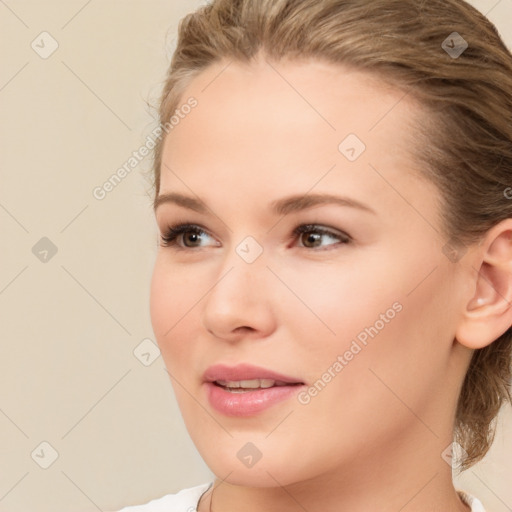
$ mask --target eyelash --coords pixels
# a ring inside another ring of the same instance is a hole
[[[173,226],[169,226],[161,237],[161,245],[164,247],[170,247],[176,250],[181,250],[188,251],[202,248],[200,247],[183,247],[178,244],[177,240],[180,235],[190,232],[201,235],[206,235],[211,236],[208,232],[196,225],[192,224],[178,224]],[[298,237],[304,233],[312,232],[338,239],[343,246],[353,241],[350,236],[342,232],[339,234],[315,224],[303,224],[295,228],[290,239]],[[325,248],[316,248],[300,247],[314,251],[329,250],[328,248],[339,244],[332,244]]]

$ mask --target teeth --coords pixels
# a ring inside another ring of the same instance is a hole
[[[269,388],[278,385],[284,385],[284,383],[278,384],[274,380],[270,379],[255,379],[251,380],[233,381],[229,381],[217,380],[216,382],[223,387],[232,388],[257,389],[260,388]]]

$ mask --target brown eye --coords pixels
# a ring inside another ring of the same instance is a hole
[[[322,247],[322,241],[329,238],[333,239],[339,243],[346,244],[350,242],[350,237],[344,233],[340,232],[335,232],[316,225],[301,225],[295,229],[294,234],[295,236],[299,237],[303,247],[312,249]],[[336,243],[331,244],[323,244],[328,246],[339,245]]]
[[[307,247],[309,247],[318,246],[318,242],[321,241],[323,235],[315,232],[308,232],[302,233],[301,238],[302,243]]]
[[[184,245],[188,247],[192,247],[196,246],[197,242],[200,241],[201,234],[199,232],[190,230],[184,233],[183,234]],[[190,240],[190,245],[186,242]]]
[[[173,226],[168,228],[165,233],[161,236],[162,246],[167,247],[172,247],[176,249],[190,249],[203,247],[199,244],[203,238],[210,236],[206,231],[197,226],[188,224],[183,224],[181,225]],[[183,244],[179,243],[180,239],[183,239]]]

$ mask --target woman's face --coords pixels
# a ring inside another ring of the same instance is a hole
[[[453,340],[463,294],[458,266],[443,248],[447,241],[440,236],[439,193],[433,185],[418,176],[410,153],[414,140],[409,122],[421,111],[403,92],[387,88],[376,78],[338,66],[315,62],[269,64],[260,59],[250,66],[221,62],[195,77],[183,95],[183,104],[192,96],[198,101],[169,133],[164,145],[160,195],[179,194],[189,200],[162,200],[155,213],[161,235],[170,225],[193,224],[169,246],[159,246],[151,287],[151,320],[188,432],[213,473],[236,485],[266,486],[285,485],[372,461],[420,454],[426,458],[451,442],[452,415],[467,356]],[[213,366],[253,365],[266,371],[240,367],[238,373],[207,371]],[[236,392],[205,380],[231,386],[271,388]],[[302,234],[294,230],[309,225]]]

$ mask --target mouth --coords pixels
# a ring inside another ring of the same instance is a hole
[[[291,399],[305,383],[299,378],[287,376],[268,369],[247,364],[240,364],[234,367],[218,364],[208,368],[203,377],[205,388],[206,398],[213,409],[226,416],[237,417],[244,417],[253,416],[279,404]]]
[[[242,393],[249,392],[261,389],[266,389],[274,387],[291,386],[299,386],[303,384],[302,382],[287,382],[270,379],[253,379],[249,380],[232,381],[220,380],[214,381],[213,384],[222,388],[232,393]]]
[[[211,366],[206,370],[203,376],[203,381],[213,383],[222,387],[233,389],[248,389],[267,388],[277,386],[283,386],[303,384],[305,383],[299,378],[288,376],[266,368],[244,363],[233,366],[218,364]]]

